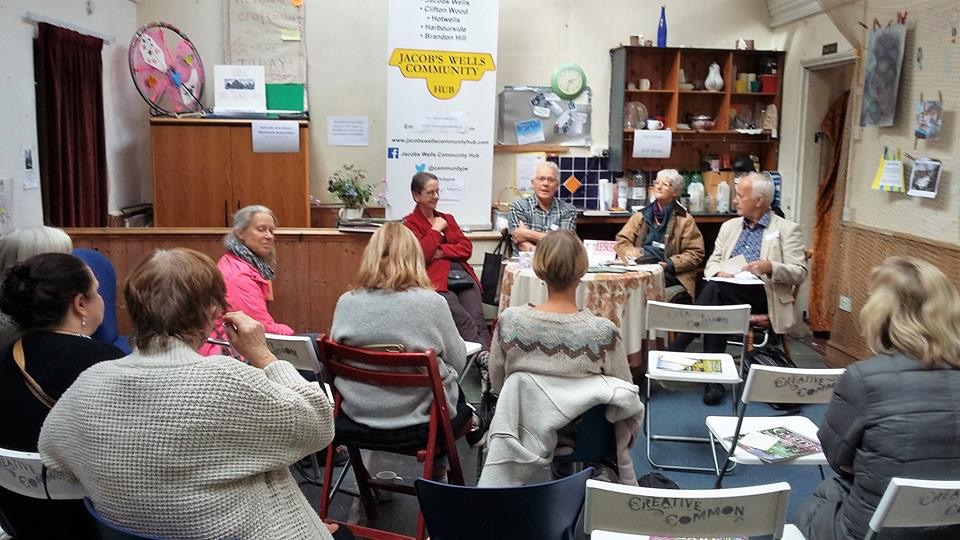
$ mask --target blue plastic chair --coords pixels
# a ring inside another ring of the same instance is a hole
[[[580,473],[550,482],[519,487],[487,488],[458,486],[421,479],[414,482],[417,495],[431,540],[484,540],[492,538],[517,538],[563,540],[574,539],[578,519],[584,503],[586,484],[594,469],[588,468]]]
[[[575,445],[572,453],[562,456],[553,455],[553,463],[591,464],[615,460],[617,450],[614,424],[610,423],[605,416],[607,405],[597,405],[588,410],[580,416],[576,422],[574,435]]]
[[[126,337],[118,335],[118,329],[116,311],[116,275],[112,264],[108,258],[98,251],[85,248],[75,248],[72,254],[82,260],[91,270],[99,283],[99,292],[104,301],[104,315],[102,323],[91,337],[96,340],[114,345],[128,355],[132,351]]]
[[[133,531],[112,523],[103,518],[95,509],[92,502],[88,497],[84,497],[83,501],[86,508],[95,521],[102,540],[164,540],[158,537],[148,536],[141,535]]]

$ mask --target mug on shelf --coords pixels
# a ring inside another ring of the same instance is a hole
[[[646,126],[648,130],[658,130],[663,129],[664,123],[660,120],[653,118],[649,118],[646,122]]]
[[[639,84],[638,86],[639,90],[644,91],[650,90],[651,87],[651,83],[649,79],[644,78],[639,80]]]

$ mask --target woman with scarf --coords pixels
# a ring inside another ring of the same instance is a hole
[[[294,331],[291,327],[275,321],[267,309],[267,302],[273,300],[272,284],[276,270],[274,232],[277,226],[276,218],[269,208],[258,204],[239,209],[234,216],[233,230],[224,238],[226,253],[219,259],[217,266],[224,278],[228,311],[240,311],[261,323],[268,334],[293,335]],[[221,341],[227,340],[223,330],[222,321],[218,321],[211,338]],[[222,354],[219,347],[208,344],[203,347],[202,354]]]

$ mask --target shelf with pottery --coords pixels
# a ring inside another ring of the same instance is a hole
[[[717,49],[623,46],[611,50],[612,65],[610,111],[610,169],[624,171],[668,168],[691,169],[700,167],[700,154],[757,154],[765,171],[777,169],[779,141],[772,132],[778,125],[778,115],[770,116],[766,125],[761,124],[760,110],[774,105],[779,113],[783,80],[778,76],[765,82],[761,92],[760,75],[770,71],[783,72],[785,53],[781,51],[752,51]],[[672,130],[673,147],[670,158],[632,158],[633,133],[646,117],[662,120],[665,128]],[[696,116],[709,118],[704,129],[683,129]],[[758,133],[733,129],[750,125],[767,128]]]

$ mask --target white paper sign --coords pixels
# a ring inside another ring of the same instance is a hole
[[[369,121],[367,116],[327,116],[327,144],[331,146],[369,146]]]
[[[546,153],[542,152],[524,153],[516,155],[515,172],[515,185],[519,191],[533,193],[532,181],[538,166],[546,161]]]
[[[0,235],[6,234],[10,232],[14,229],[13,222],[13,211],[14,207],[13,202],[14,193],[13,186],[13,178],[0,178]]]
[[[463,176],[439,173],[437,175],[440,186],[440,200],[438,204],[440,208],[459,206],[464,199],[465,189],[465,180]]]
[[[639,158],[669,158],[671,154],[672,134],[671,130],[634,130],[634,141],[632,153],[632,157]]]
[[[589,240],[584,240],[583,243],[588,255],[589,265],[594,266],[612,262],[616,260],[615,241]]]
[[[214,74],[215,112],[256,112],[261,113],[266,111],[265,82],[265,73],[264,66],[246,65],[214,65]]]
[[[39,188],[38,168],[38,154],[35,146],[26,146],[22,148],[22,163],[23,167],[22,186],[24,190],[31,190]]]
[[[254,153],[296,153],[300,151],[299,123],[295,121],[252,121],[252,145]]]

